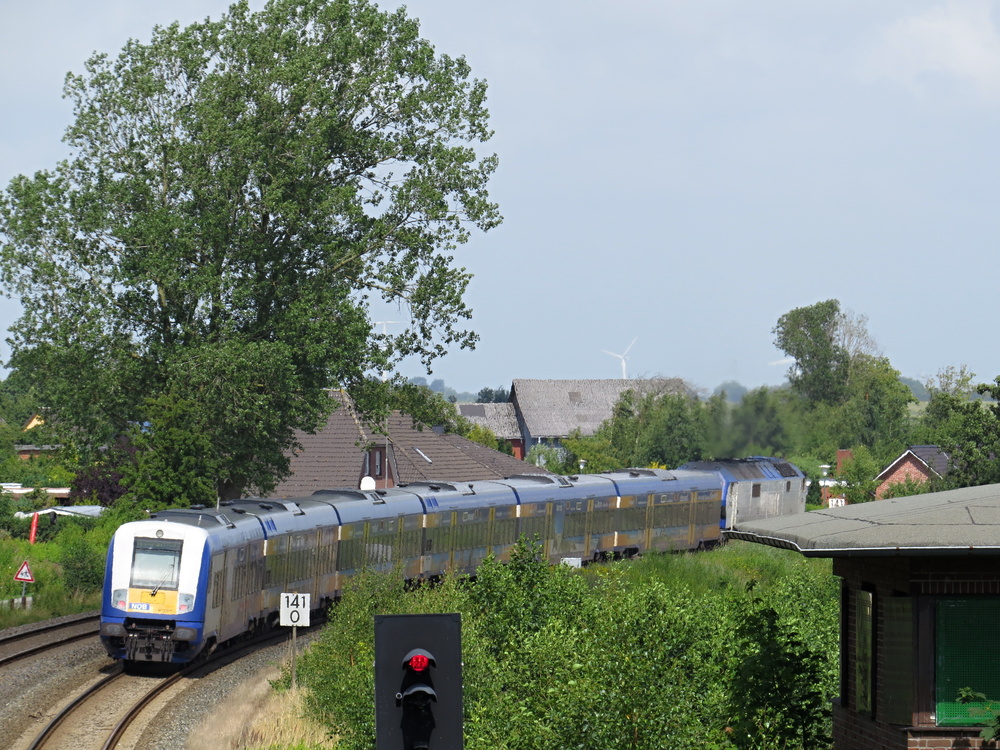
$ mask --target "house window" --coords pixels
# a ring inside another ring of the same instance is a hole
[[[754,483],[752,486],[752,498],[759,498],[761,495],[761,485],[758,483]]]
[[[374,477],[381,477],[383,472],[383,455],[380,449],[373,450],[375,468],[374,466]]]

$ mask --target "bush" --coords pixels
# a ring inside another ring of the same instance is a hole
[[[778,722],[786,748],[821,748],[829,728],[826,707],[836,686],[837,587],[827,565],[751,545],[727,545],[716,552],[648,557],[640,561],[575,570],[545,565],[532,545],[520,542],[507,565],[488,558],[475,581],[456,577],[408,592],[397,574],[365,574],[353,580],[320,638],[301,661],[300,680],[308,689],[310,712],[338,736],[342,750],[369,750],[374,744],[374,615],[431,612],[462,613],[465,732],[467,750],[548,750],[552,748],[655,749],[666,747],[732,748],[753,746],[749,728],[763,721]],[[787,676],[800,662],[803,670],[784,688],[767,682],[770,667]],[[757,700],[746,700],[750,688]]]
[[[86,593],[100,591],[103,582],[105,563],[105,555],[98,551],[84,535],[82,528],[78,525],[70,524],[63,528],[57,536],[56,543],[60,547],[59,560],[63,569],[64,583],[68,590]]]

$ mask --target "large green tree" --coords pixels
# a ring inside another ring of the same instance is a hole
[[[798,393],[811,402],[833,404],[839,403],[844,397],[846,392],[850,359],[849,351],[842,343],[839,328],[842,318],[839,301],[834,298],[810,306],[793,309],[780,317],[774,329],[775,345],[795,360],[788,373],[789,382]]]
[[[858,355],[851,360],[847,397],[838,414],[840,445],[864,445],[886,455],[895,455],[904,448],[910,433],[910,427],[907,408],[909,403],[915,401],[911,391],[900,379],[900,373],[892,367],[887,358]]]
[[[944,392],[936,392],[927,411],[932,412],[941,439],[938,444],[949,455],[949,471],[942,481],[935,483],[943,488],[976,486],[1000,482],[1000,462],[997,458],[1000,454],[1000,376],[991,383],[978,384],[975,389],[978,394],[987,398],[989,403],[976,400],[969,400],[960,395]]]
[[[686,393],[637,393],[630,390],[624,392],[615,406],[611,418],[601,426],[595,439],[606,442],[610,455],[617,459],[619,466],[646,466],[657,464],[672,468],[689,461],[704,458],[706,454],[709,426],[709,416],[705,408],[693,395]]]
[[[250,488],[266,491],[285,473],[294,428],[314,429],[331,406],[324,389],[333,384],[348,386],[362,402],[366,375],[387,369],[402,356],[415,355],[427,365],[450,345],[473,346],[476,334],[461,327],[470,314],[462,298],[470,275],[450,255],[475,229],[488,230],[501,220],[485,189],[497,161],[475,150],[490,137],[484,83],[472,78],[466,60],[437,54],[404,11],[383,12],[366,0],[272,0],[258,13],[239,1],[220,20],[155,28],[150,42],[130,41],[117,57],[95,54],[80,75],[68,75],[65,90],[76,115],[65,136],[72,155],[53,169],[15,178],[0,196],[0,272],[6,293],[20,297],[25,313],[12,329],[12,367],[37,382],[54,423],[85,452],[144,422],[151,395],[186,404],[211,443],[217,492],[226,498]],[[397,336],[371,334],[369,302],[381,298],[409,309],[411,325]]]

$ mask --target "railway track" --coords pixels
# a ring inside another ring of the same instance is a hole
[[[115,672],[96,681],[61,709],[29,743],[22,746],[30,750],[112,750],[137,746],[138,737],[144,728],[143,717],[148,713],[155,714],[167,699],[176,692],[184,689],[185,678],[203,676],[236,660],[252,650],[288,639],[288,633],[279,631],[221,650],[205,661],[190,665],[169,675],[155,676],[127,673],[117,664]]]
[[[81,640],[98,637],[99,613],[93,612],[63,619],[56,623],[49,622],[12,633],[0,633],[0,668],[7,664],[32,656],[41,654],[52,649]]]

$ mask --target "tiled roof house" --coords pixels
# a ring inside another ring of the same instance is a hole
[[[388,417],[386,434],[382,434],[357,413],[349,396],[338,390],[335,394],[339,406],[328,418],[326,426],[314,434],[298,432],[295,438],[302,447],[291,456],[291,474],[269,494],[276,499],[307,496],[318,490],[342,487],[358,487],[363,476],[372,476],[378,488],[416,481],[477,481],[503,478],[517,474],[551,473],[453,434],[440,434],[428,426],[415,426],[409,416],[394,412]]]
[[[506,440],[511,444],[514,456],[523,459],[525,453],[524,442],[518,422],[514,404],[510,401],[501,403],[470,403],[458,405],[459,413],[471,422],[482,426],[488,429],[499,439]]]
[[[926,482],[934,478],[940,478],[947,473],[949,466],[949,457],[937,445],[915,445],[909,447],[875,478],[879,482],[876,492],[876,498],[881,499],[887,491],[890,485],[908,480],[920,482]]]
[[[589,380],[549,380],[515,379],[512,384],[509,401],[513,404],[526,451],[541,441],[555,444],[578,429],[583,436],[593,435],[603,422],[611,417],[614,406],[625,391],[632,390],[638,393],[686,393],[687,389],[682,379],[611,379]]]

